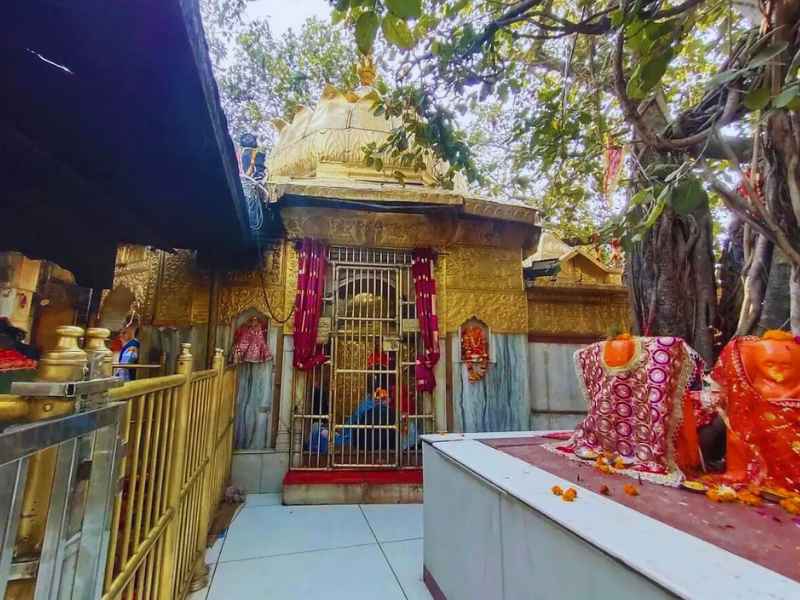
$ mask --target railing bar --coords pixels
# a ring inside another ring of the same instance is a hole
[[[133,439],[129,445],[129,456],[131,456],[131,468],[129,474],[128,486],[127,513],[125,517],[125,523],[123,531],[123,543],[121,548],[122,554],[122,562],[126,563],[131,554],[131,538],[133,522],[133,513],[132,506],[136,496],[136,491],[138,486],[139,472],[140,445],[142,432],[142,424],[144,408],[143,396],[135,400],[136,419],[133,434]]]
[[[110,535],[109,547],[105,569],[104,588],[106,590],[111,586],[113,579],[115,566],[118,558],[119,527],[122,516],[122,493],[118,492],[115,499],[113,513]],[[128,443],[130,439],[132,403],[128,402],[125,406],[122,418],[121,435],[129,451],[131,446]],[[122,459],[118,474],[119,480],[124,480],[127,476],[127,470],[130,463],[127,456]]]
[[[121,387],[113,388],[109,390],[109,396],[112,401],[119,401],[133,399],[142,395],[160,390],[179,386],[187,379],[181,374],[177,374],[128,382]]]
[[[56,452],[55,472],[50,493],[50,504],[46,520],[45,533],[40,558],[40,564],[35,583],[35,596],[43,598],[54,597],[57,592],[60,579],[63,556],[63,534],[68,513],[69,497],[75,475],[79,437],[58,444]]]
[[[26,484],[28,468],[28,457],[23,457],[17,461],[4,464],[0,468],[0,480],[3,484],[0,494],[2,498],[0,528],[0,598],[5,598],[9,572],[13,558],[15,541],[17,537],[23,497]]]
[[[146,415],[145,420],[142,424],[144,431],[144,453],[142,461],[141,474],[140,478],[141,484],[139,485],[133,542],[136,550],[142,538],[142,526],[144,518],[144,507],[145,499],[151,490],[153,482],[153,478],[150,472],[152,467],[150,457],[154,404],[154,395],[159,392],[154,392],[145,396],[142,400],[146,405]]]
[[[162,390],[156,393],[154,397],[155,406],[152,421],[155,428],[152,445],[154,450],[153,459],[155,464],[152,470],[153,474],[150,486],[150,492],[145,509],[144,527],[144,531],[148,533],[152,529],[154,519],[158,516],[155,512],[155,506],[162,492],[161,485],[161,475],[163,472],[163,445],[161,437],[161,433],[164,408],[164,400],[165,392]],[[145,584],[145,588],[149,593],[149,585]]]

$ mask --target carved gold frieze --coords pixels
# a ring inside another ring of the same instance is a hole
[[[520,248],[528,242],[533,233],[529,227],[515,223],[495,222],[460,217],[444,213],[412,214],[384,213],[316,207],[286,207],[281,209],[282,220],[290,239],[309,237],[322,240],[331,245],[384,248],[445,247],[456,245]]]
[[[627,296],[625,291],[593,291],[583,290],[583,293],[575,289],[567,293],[545,288],[534,288],[528,291],[528,323],[529,333],[553,336],[563,335],[567,336],[572,335],[605,337],[612,329],[629,329],[630,319]]]

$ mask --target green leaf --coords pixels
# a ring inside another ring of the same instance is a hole
[[[378,17],[375,12],[370,11],[362,14],[357,20],[355,30],[355,36],[357,45],[361,53],[366,55],[371,51],[375,38],[379,24]]]
[[[788,47],[788,43],[784,41],[770,45],[758,52],[753,58],[748,65],[747,69],[755,69],[764,66],[773,58],[780,54]]]
[[[674,29],[674,21],[664,21],[662,22],[650,22],[645,27],[645,32],[648,39],[654,41],[673,31]]]
[[[414,18],[419,18],[421,14],[421,0],[384,0],[389,11],[394,15],[403,19]]]
[[[668,50],[662,54],[645,63],[642,67],[640,76],[642,84],[641,89],[646,93],[653,89],[660,81],[664,75],[669,64],[672,58],[672,52]]]
[[[744,71],[742,70],[730,70],[726,71],[723,71],[716,74],[709,80],[707,87],[712,88],[732,81],[742,75]]]
[[[703,203],[707,201],[707,194],[698,179],[694,177],[687,177],[678,183],[673,189],[669,197],[670,206],[679,214],[684,215],[688,214],[697,208]]]
[[[763,87],[751,90],[745,95],[743,102],[744,105],[751,110],[760,110],[764,108],[769,104],[770,98],[770,91],[768,87]]]
[[[382,25],[382,30],[387,40],[391,43],[401,48],[406,49],[413,47],[414,43],[414,38],[406,23],[401,19],[392,15],[386,15],[383,20]]]
[[[652,199],[652,191],[650,188],[646,188],[639,191],[632,196],[630,200],[630,206],[637,206],[650,199]]]
[[[774,99],[773,104],[776,108],[783,108],[790,104],[794,99],[800,96],[800,85],[792,85],[784,88],[780,94]]]
[[[644,91],[641,76],[641,64],[635,70],[627,84],[626,91],[627,95],[632,99],[637,100],[641,100],[646,96],[646,92]]]

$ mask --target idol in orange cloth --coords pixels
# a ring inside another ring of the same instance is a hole
[[[720,387],[721,402],[724,409],[727,427],[726,473],[723,477],[730,482],[762,485],[800,492],[800,342],[789,333],[781,331],[768,331],[760,338],[750,336],[734,338],[723,350],[711,376]]]

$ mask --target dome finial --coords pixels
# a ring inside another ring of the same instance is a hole
[[[374,85],[376,78],[376,70],[372,55],[371,53],[366,55],[361,55],[359,58],[359,63],[357,68],[357,72],[362,86],[370,86]]]

